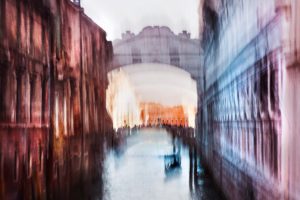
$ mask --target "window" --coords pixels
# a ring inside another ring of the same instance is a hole
[[[179,53],[177,48],[171,48],[170,51],[169,55],[170,57],[170,64],[175,66],[179,66],[180,64],[180,60]]]
[[[19,156],[17,150],[15,150],[14,157],[14,169],[13,173],[14,177],[14,181],[18,181],[19,171]]]
[[[43,150],[41,141],[39,141],[39,171],[42,172],[43,170],[43,160],[44,162],[43,155]]]
[[[138,63],[142,63],[141,55],[141,51],[137,48],[132,48],[132,63],[134,64]]]

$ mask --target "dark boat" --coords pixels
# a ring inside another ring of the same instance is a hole
[[[181,157],[180,153],[175,153],[177,154],[165,155],[164,158],[165,171],[170,171],[174,169],[181,168]]]

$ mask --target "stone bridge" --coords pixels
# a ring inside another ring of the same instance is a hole
[[[196,39],[191,39],[190,34],[186,30],[176,35],[167,27],[150,26],[144,28],[140,33],[136,35],[132,32],[128,31],[122,35],[122,39],[113,42],[114,56],[112,67],[112,70],[123,66],[140,63],[153,63],[168,64],[185,70],[190,73],[193,78],[196,79],[200,77],[200,41]]]

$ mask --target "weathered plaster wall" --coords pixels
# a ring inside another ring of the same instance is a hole
[[[0,0],[1,15],[0,22],[0,160],[0,199],[41,199],[45,198],[54,199],[71,198],[70,187],[91,179],[93,173],[97,176],[95,170],[99,168],[95,155],[101,156],[99,152],[94,150],[101,147],[101,139],[106,131],[112,129],[112,124],[106,112],[105,105],[105,90],[107,86],[106,72],[112,58],[112,44],[106,40],[106,33],[83,13],[83,10],[68,0],[60,0],[56,1],[48,0]],[[60,190],[65,190],[65,196],[61,196]]]
[[[201,146],[204,158],[216,181],[229,199],[297,199],[300,195],[299,173],[300,155],[297,151],[297,144],[299,144],[299,127],[297,122],[299,110],[299,61],[299,13],[295,10],[299,9],[299,1],[282,1],[278,0],[254,1],[220,1],[206,0],[200,8],[203,18],[202,45],[204,53],[203,66],[204,81],[201,86],[204,91],[200,93],[198,120],[198,140]]]

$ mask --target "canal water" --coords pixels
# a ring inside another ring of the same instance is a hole
[[[205,199],[222,199],[213,185],[211,180],[205,173],[201,166],[197,158],[198,162],[197,170],[193,170],[195,161],[193,156],[188,146],[183,145],[179,139],[175,139],[164,129],[147,129],[142,129],[130,136],[128,136],[122,144],[106,153],[106,157],[104,163],[104,172],[103,176],[104,184],[104,200],[153,200],[157,199],[165,200],[170,199],[174,200]],[[173,155],[173,152],[180,156],[180,166],[175,167],[165,168],[169,162],[166,155]]]

